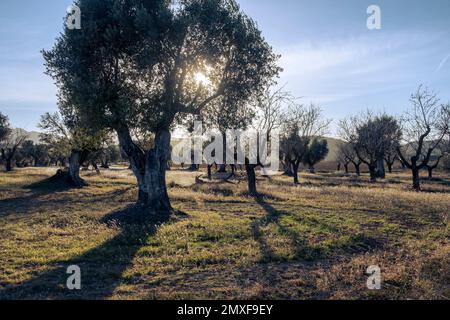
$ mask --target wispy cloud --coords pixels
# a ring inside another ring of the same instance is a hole
[[[436,70],[436,72],[439,72],[443,67],[446,63],[450,57],[450,54],[448,54],[440,63]]]
[[[289,87],[299,95],[319,103],[343,100],[355,97],[392,90],[410,84],[414,86],[416,82],[424,78],[433,72],[434,67],[429,64],[430,57],[435,56],[437,47],[441,39],[439,34],[414,33],[406,33],[382,34],[371,36],[349,37],[331,41],[305,42],[283,48],[281,63],[285,70],[281,81],[289,83]],[[445,64],[445,60],[441,64]]]

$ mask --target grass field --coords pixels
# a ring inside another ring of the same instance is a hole
[[[302,174],[300,186],[294,186],[290,178],[280,176],[258,180],[258,187],[263,196],[258,199],[247,196],[245,180],[238,184],[224,183],[195,185],[196,173],[178,170],[167,173],[173,207],[185,213],[164,221],[126,222],[124,213],[132,214],[136,193],[134,178],[128,170],[120,169],[104,171],[101,176],[85,173],[84,177],[91,186],[81,189],[69,189],[40,182],[56,173],[54,169],[18,169],[11,173],[0,173],[0,299],[243,299],[450,299],[450,177],[437,174],[437,179],[423,182],[424,192],[419,194],[409,190],[410,178],[408,172],[389,175],[385,181],[370,185],[366,176],[359,179],[338,174]],[[81,266],[82,289],[77,291],[66,290],[66,268],[71,265]],[[366,268],[371,265],[379,265],[382,271],[382,289],[373,291],[366,288]]]

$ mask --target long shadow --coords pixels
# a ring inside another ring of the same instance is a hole
[[[54,182],[49,179],[47,179],[22,187],[22,189],[32,192],[22,196],[0,200],[0,218],[4,218],[11,215],[26,214],[36,210],[38,208],[42,208],[46,206],[54,206],[58,204],[74,201],[73,195],[63,196],[58,194],[71,190],[73,188],[64,183]],[[85,202],[98,202],[111,200],[124,194],[133,189],[134,189],[134,185],[129,187],[120,189],[101,195],[95,195],[91,200],[82,198],[78,199]]]
[[[51,194],[55,194],[66,191],[70,189],[66,184],[58,183],[52,183],[49,178],[41,181],[30,184],[31,185],[24,186],[20,189],[32,191],[31,193],[22,196],[0,200],[0,217],[5,217],[12,214],[28,212],[30,209],[35,208],[38,204],[40,199],[46,196]]]
[[[262,234],[261,229],[271,224],[275,224],[282,234],[287,235],[291,240],[295,247],[295,253],[294,260],[308,262],[314,261],[320,259],[327,258],[329,253],[322,248],[313,246],[299,236],[299,234],[293,230],[284,226],[280,222],[280,218],[285,215],[290,215],[285,211],[280,211],[276,209],[271,205],[264,201],[263,197],[256,197],[256,202],[266,211],[267,215],[252,224],[253,237],[258,241],[263,258],[260,261],[264,263],[278,261],[280,260],[270,247]],[[372,249],[379,248],[384,245],[376,239],[360,234],[350,235],[350,241],[347,243],[341,243],[337,242],[330,245],[327,250],[339,249],[349,254],[353,254],[368,251]],[[323,228],[334,231],[337,233],[342,233],[337,227],[323,224]],[[318,225],[323,223],[313,219],[310,223],[314,225]]]
[[[146,243],[147,239],[156,233],[159,225],[169,220],[169,215],[150,215],[137,206],[131,206],[126,209],[111,213],[102,220],[102,223],[119,225],[122,231],[115,237],[77,257],[71,259],[56,262],[49,271],[44,272],[24,282],[12,285],[7,285],[0,283],[0,300],[17,299],[95,299],[102,299],[110,297],[116,288],[123,280],[122,276],[124,272],[131,264],[138,250]],[[70,265],[78,265],[81,270],[81,290],[67,290],[66,281],[70,275],[65,272]]]
[[[264,198],[260,197],[256,197],[256,202],[266,211],[267,215],[253,224],[252,229],[254,237],[259,243],[262,254],[263,255],[262,262],[271,262],[280,260],[267,243],[261,232],[261,228],[265,227],[271,224],[276,224],[277,228],[281,231],[281,233],[288,236],[294,244],[295,248],[295,255],[294,260],[299,260],[310,261],[315,259],[321,255],[317,248],[312,247],[294,231],[283,226],[280,222],[280,217],[290,214],[285,211],[280,211],[276,209],[271,205],[264,201]]]

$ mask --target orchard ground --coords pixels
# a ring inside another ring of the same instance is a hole
[[[291,178],[279,175],[269,178],[258,177],[259,200],[246,195],[246,180],[225,182],[201,183],[195,178],[202,173],[175,169],[168,173],[169,194],[174,207],[184,213],[167,220],[134,222],[123,219],[133,212],[133,204],[137,196],[134,177],[128,169],[115,167],[98,176],[90,172],[82,172],[90,186],[82,189],[68,189],[63,186],[41,182],[55,173],[55,168],[16,169],[13,173],[0,172],[0,299],[320,299],[450,299],[450,176],[436,172],[434,181],[423,180],[423,193],[410,191],[410,173],[398,171],[389,175],[386,180],[371,184],[367,175],[359,178],[341,173],[301,173],[301,186],[294,186]],[[67,268],[71,265],[80,265],[82,289],[71,291],[66,288]],[[381,266],[382,290],[368,290],[366,269],[372,265]]]

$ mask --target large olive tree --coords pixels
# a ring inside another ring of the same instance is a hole
[[[138,202],[153,211],[169,212],[171,208],[165,181],[166,165],[170,150],[171,128],[188,115],[201,115],[212,105],[218,105],[222,102],[231,101],[240,106],[260,95],[272,82],[279,70],[276,64],[277,57],[261,35],[255,23],[242,12],[234,0],[182,0],[175,6],[164,0],[77,0],[82,16],[82,30],[65,30],[51,51],[44,52],[48,73],[55,78],[63,98],[72,101],[83,120],[91,126],[108,127],[117,132],[122,151],[130,160],[132,169],[137,179],[139,194]],[[137,144],[132,134],[134,128],[154,134],[155,141],[153,149],[144,150]]]

